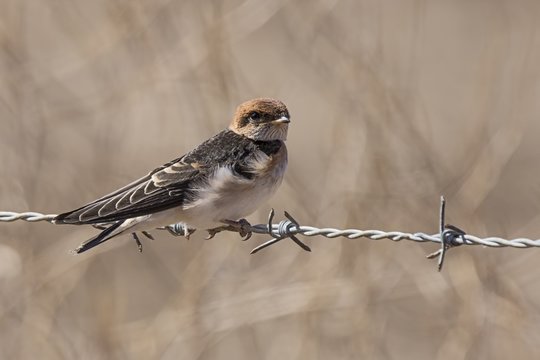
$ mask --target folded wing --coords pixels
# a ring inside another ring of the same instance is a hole
[[[161,211],[181,205],[189,194],[190,184],[194,181],[203,180],[206,172],[197,163],[184,163],[184,158],[180,158],[157,169],[146,176],[114,192],[72,211],[57,216],[54,221],[58,224],[90,224],[112,222],[149,214]]]
[[[258,150],[274,152],[279,148],[281,142],[256,142],[233,132],[229,130],[224,130],[206,141],[187,154],[160,167],[149,174],[128,185],[75,210],[57,216],[54,221],[58,224],[89,224],[113,222],[150,214],[183,205],[190,200],[196,188],[204,185],[209,175],[219,167],[229,167],[242,176],[249,179],[253,177],[246,165]]]

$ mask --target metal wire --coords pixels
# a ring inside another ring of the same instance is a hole
[[[0,222],[12,222],[17,220],[21,220],[30,222],[34,222],[43,221],[52,222],[56,215],[57,214],[49,214],[45,215],[40,213],[34,212],[26,212],[20,213],[4,211],[0,211]]]
[[[283,237],[291,234],[307,236],[321,236],[329,238],[344,237],[349,239],[366,238],[374,240],[388,239],[394,241],[408,240],[418,242],[431,242],[440,243],[441,239],[440,234],[428,234],[420,232],[412,233],[393,231],[346,229],[342,230],[333,228],[319,228],[311,226],[297,226],[289,220],[284,220],[277,224],[272,224],[270,234],[268,230],[267,224],[262,224],[252,225],[250,229],[253,233],[264,234],[268,234],[274,237]],[[536,247],[540,247],[540,240],[534,240],[526,238],[505,239],[498,237],[492,237],[482,238],[469,234],[463,235],[465,236],[454,239],[454,245],[480,245],[497,248],[506,247],[525,248]],[[56,214],[43,214],[35,212],[26,212],[20,213],[14,212],[0,211],[0,222],[11,222],[19,220],[33,222],[46,221],[51,223]],[[182,224],[174,224],[166,227],[158,228],[158,230],[169,230],[176,236],[183,235],[183,228]]]
[[[307,251],[311,251],[309,247],[300,241],[295,235],[311,236],[320,236],[331,238],[344,237],[350,239],[366,238],[373,240],[388,239],[394,241],[408,240],[418,242],[432,242],[441,244],[441,249],[427,257],[430,258],[439,257],[439,271],[442,267],[445,253],[449,248],[462,245],[480,245],[497,248],[508,247],[521,248],[540,247],[540,239],[535,240],[526,238],[505,239],[498,237],[491,237],[483,238],[468,234],[455,226],[444,224],[444,213],[445,201],[441,196],[440,227],[440,232],[436,234],[428,234],[420,232],[412,233],[397,231],[368,230],[352,229],[319,228],[311,226],[302,226],[289,214],[285,212],[286,219],[278,223],[273,223],[274,211],[271,211],[267,223],[248,226],[241,229],[232,227],[222,230],[227,231],[245,232],[269,235],[273,238],[253,249],[251,253],[255,253],[284,239],[290,239]],[[35,212],[23,212],[23,213],[0,211],[0,222],[11,222],[19,220],[31,222],[46,221],[52,223],[56,214],[43,214]],[[183,236],[187,234],[182,224],[175,224],[157,229],[165,230],[176,236]],[[103,229],[103,224],[99,224],[95,226]]]

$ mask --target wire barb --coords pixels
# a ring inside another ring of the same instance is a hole
[[[142,243],[141,242],[136,232],[131,233],[131,234],[137,245],[139,253],[142,253],[143,249]]]
[[[273,238],[258,246],[251,251],[250,254],[254,254],[265,248],[270,246],[284,239],[289,238],[304,250],[310,252],[312,251],[309,246],[308,246],[298,239],[295,235],[300,226],[296,220],[286,211],[284,213],[285,217],[289,220],[284,220],[279,223],[275,232],[272,223],[274,216],[274,209],[271,209],[268,220],[267,230],[269,235],[274,237]]]
[[[271,236],[271,239],[254,248],[251,252],[253,254],[285,239],[289,239],[306,251],[311,251],[310,247],[298,239],[297,235],[310,236],[321,236],[329,238],[344,237],[349,239],[366,238],[374,240],[388,239],[394,241],[408,240],[418,242],[432,242],[440,244],[440,249],[426,257],[431,258],[438,257],[438,268],[441,272],[447,250],[453,247],[464,245],[480,245],[497,248],[507,247],[522,248],[540,247],[540,239],[536,240],[524,238],[506,239],[495,237],[482,238],[469,234],[457,227],[445,223],[445,210],[446,200],[441,196],[438,233],[432,235],[420,232],[414,233],[408,233],[397,231],[391,231],[348,229],[320,228],[308,226],[301,226],[288,212],[284,212],[285,219],[275,225],[273,221],[275,216],[274,208],[270,211],[267,223],[254,225],[243,223],[238,226],[232,226],[223,230],[238,232],[263,234]],[[0,222],[9,222],[20,220],[32,222],[45,221],[52,223],[56,214],[43,214],[35,212],[25,212],[21,213],[0,211]],[[187,227],[183,224],[179,223],[157,229],[166,231],[175,236],[189,236],[194,230]],[[139,237],[134,237],[138,247],[141,248]],[[96,224],[96,228],[103,229],[103,224]],[[146,232],[141,233],[147,237],[152,238],[150,234]]]

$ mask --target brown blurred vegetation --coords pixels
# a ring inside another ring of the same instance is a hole
[[[249,219],[254,223],[263,222],[270,207],[289,211],[306,226],[436,232],[439,194],[448,196],[448,221],[474,234],[533,238],[540,237],[540,171],[538,166],[540,125],[540,2],[532,0],[466,1],[377,0],[265,1],[0,0],[0,210],[58,213],[73,208],[125,184],[165,161],[175,158],[227,125],[237,103],[258,96],[278,97],[288,105],[293,118],[289,139],[290,167],[278,194]],[[189,241],[156,232],[157,241],[145,241],[142,255],[127,236],[76,257],[68,252],[96,232],[92,228],[20,223],[0,224],[0,358],[5,359],[459,359],[531,359],[540,357],[540,275],[538,250],[458,248],[450,252],[442,274],[424,256],[437,246],[402,242],[309,238],[313,253],[305,253],[291,243],[282,243],[250,257],[249,250],[267,238],[258,235],[243,243],[233,234],[222,234],[205,243],[200,232]]]

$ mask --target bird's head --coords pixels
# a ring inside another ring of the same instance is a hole
[[[229,129],[236,133],[257,141],[286,140],[288,127],[290,120],[290,116],[285,104],[278,100],[267,98],[259,98],[247,101],[238,106],[234,117]]]

